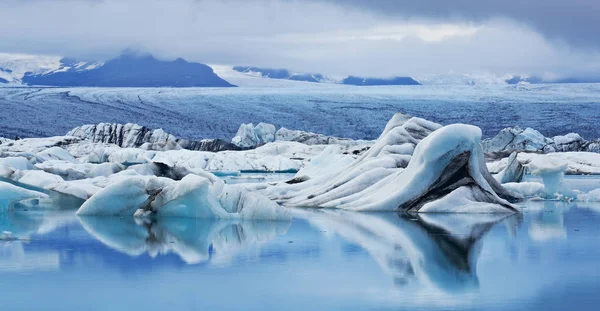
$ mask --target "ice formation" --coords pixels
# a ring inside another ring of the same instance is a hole
[[[534,152],[541,153],[563,152],[578,151],[600,153],[600,141],[588,141],[584,139],[577,133],[570,133],[562,136],[546,137],[538,131],[531,128],[523,129],[517,126],[503,129],[497,135],[492,138],[484,139],[482,142],[483,150],[488,153],[496,153],[501,152],[508,153],[516,151]]]
[[[523,165],[519,162],[517,156],[518,156],[518,152],[513,152],[508,158],[506,167],[501,171],[493,177],[500,183],[503,184],[510,182],[520,182],[523,178],[524,173],[525,169]]]
[[[351,139],[328,136],[321,134],[297,130],[292,130],[282,127],[278,131],[274,125],[265,123],[260,123],[255,126],[252,123],[248,124],[242,124],[239,128],[235,136],[231,141],[234,145],[245,148],[253,148],[267,143],[276,141],[281,142],[296,142],[308,145],[350,145],[363,144],[367,141],[356,141]]]
[[[242,124],[239,128],[235,136],[232,140],[232,143],[240,147],[255,147],[259,145],[275,141],[275,134],[276,130],[275,126],[271,124],[261,123],[255,126],[251,123],[247,124]]]
[[[342,209],[366,211],[383,210],[400,210],[414,212],[513,212],[517,210],[508,200],[518,199],[501,186],[488,172],[483,159],[483,153],[480,145],[481,131],[473,126],[457,124],[441,128],[436,124],[420,119],[397,114],[388,124],[381,136],[374,144],[371,149],[355,162],[339,171],[304,183],[265,189],[269,196],[282,202],[287,206],[343,208]],[[463,205],[457,206],[450,204],[458,202]]]
[[[542,158],[538,157],[533,159],[529,162],[528,167],[532,175],[541,177],[544,184],[544,191],[548,194],[552,194],[564,191],[565,187],[563,184],[564,174],[568,166],[568,162],[550,158]]]
[[[486,164],[481,141],[481,129],[463,124],[443,126],[426,120],[398,113],[394,115],[376,141],[337,140],[318,134],[298,137],[268,124],[242,125],[235,141],[252,149],[213,152],[190,150],[191,142],[177,139],[161,130],[152,130],[133,124],[100,124],[75,128],[68,136],[14,140],[4,139],[0,145],[0,177],[15,184],[10,187],[29,187],[41,193],[60,194],[85,201],[77,213],[84,215],[113,215],[158,218],[165,216],[230,219],[288,219],[285,207],[308,207],[335,208],[359,211],[400,210],[410,212],[457,212],[470,213],[513,212],[517,210],[513,203],[524,197],[556,198],[556,194],[574,199],[583,198],[583,192],[569,192],[561,182],[562,174],[600,174],[600,154],[587,152],[557,152],[542,154],[548,140],[529,128],[512,136],[511,131],[505,131],[508,138],[490,145],[499,146],[501,156],[512,147],[534,152],[515,152],[500,160]],[[296,173],[293,179],[280,182],[229,185],[214,175],[242,174],[246,172],[279,172]],[[551,138],[554,151],[567,150],[581,136],[569,135]],[[540,176],[544,183],[521,183],[524,173]],[[12,199],[3,205],[14,204]]]
[[[97,192],[80,207],[76,214],[83,215],[128,216],[145,216],[149,215],[215,219],[243,218],[248,219],[264,219],[269,220],[288,219],[289,215],[280,206],[257,193],[251,193],[238,186],[232,185],[225,185],[222,181],[189,174],[179,181],[158,177],[132,177],[116,182]]]
[[[101,123],[97,124],[90,124],[77,127],[68,132],[67,136],[75,137],[97,143],[110,143],[125,148],[129,147],[140,148],[150,150],[164,150],[183,149],[209,151],[234,150],[240,150],[237,146],[219,139],[211,139],[196,141],[192,141],[178,138],[168,133],[161,129],[152,129],[136,124],[130,123],[124,124],[112,123]]]
[[[0,181],[0,212],[9,207],[14,203],[26,199],[45,198],[48,196],[43,193],[26,189],[21,187],[16,186],[6,182]]]

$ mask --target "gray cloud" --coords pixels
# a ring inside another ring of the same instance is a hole
[[[528,25],[552,39],[562,40],[579,46],[600,48],[600,1],[594,0],[513,0],[493,1],[471,0],[429,0],[425,1],[421,0],[316,0],[334,4],[345,7],[355,7],[372,10],[389,18],[397,17],[404,18],[425,18],[448,21],[464,21],[481,22],[495,18],[510,18]]]
[[[136,47],[164,58],[180,57],[206,63],[279,67],[337,75],[420,75],[451,72],[507,74],[592,75],[600,71],[600,55],[597,48],[599,38],[591,33],[600,28],[593,16],[599,8],[594,2],[586,11],[588,1],[576,0],[572,2],[531,0],[526,6],[512,0],[502,2],[461,0],[453,1],[429,1],[425,4],[415,0],[402,1],[270,0],[169,0],[5,0],[0,2],[0,52],[15,52],[41,54],[54,54],[94,59],[112,57],[126,47]]]

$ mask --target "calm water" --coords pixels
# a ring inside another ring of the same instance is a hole
[[[18,210],[0,213],[0,231],[11,231],[19,240],[0,241],[0,310],[199,310],[211,308],[215,310],[355,310],[365,309],[444,310],[597,310],[600,298],[600,204],[578,204],[559,202],[526,202],[523,214],[510,216],[478,215],[425,215],[410,217],[393,213],[358,213],[294,210],[291,222],[211,221],[175,218],[143,223],[127,218],[95,217],[76,217],[72,210],[52,211]]]

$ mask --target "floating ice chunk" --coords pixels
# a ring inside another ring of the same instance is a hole
[[[246,124],[241,124],[234,138],[232,139],[232,143],[240,147],[255,147],[262,144],[275,141],[275,137],[276,129],[274,125],[260,122],[256,127],[252,123]]]
[[[398,113],[393,116],[376,142],[354,162],[344,168],[295,185],[280,185],[262,190],[271,198],[292,206],[319,206],[333,200],[354,195],[367,188],[372,187],[376,184],[381,185],[381,180],[408,165],[416,144],[435,130],[440,128],[440,125],[418,118],[412,117]]]
[[[131,176],[131,177],[107,186],[95,194],[82,205],[77,212],[78,215],[125,216],[132,216],[139,208],[144,208],[152,202],[151,197],[156,196],[167,183],[172,183],[173,181],[167,179],[154,177],[137,177]]]
[[[40,152],[36,154],[36,157],[39,162],[42,162],[50,160],[60,160],[72,163],[77,163],[77,160],[66,150],[62,148],[58,147],[51,147]]]
[[[40,198],[45,198],[49,197],[45,194],[40,192],[30,190],[20,187],[14,185],[9,183],[0,181],[0,210],[9,207],[12,203],[27,199]]]
[[[544,196],[544,184],[536,182],[510,182],[502,184],[506,189],[514,193],[517,193],[524,197],[539,197]]]
[[[524,172],[524,168],[522,164],[517,160],[518,152],[513,152],[508,158],[506,167],[496,175],[494,177],[498,182],[502,184],[510,182],[519,182],[522,180]]]
[[[345,188],[356,189],[354,185],[345,180],[340,183],[333,182],[326,183],[321,188],[306,196],[307,192],[299,192],[293,200],[284,201],[284,204],[292,206],[305,206],[326,207],[365,211],[386,210],[400,210],[416,212],[439,212],[444,202],[427,204],[447,196],[447,201],[457,201],[462,196],[467,196],[469,202],[489,203],[487,204],[470,204],[469,207],[478,206],[481,212],[515,212],[516,208],[505,199],[517,199],[492,178],[486,168],[480,144],[481,130],[475,126],[456,124],[441,128],[422,139],[418,144],[406,169],[399,169],[389,175],[378,180],[362,190],[344,192],[345,196],[331,195],[333,193],[338,193]],[[378,148],[380,139],[374,145],[358,162],[362,162],[369,157],[371,152],[380,152],[386,148]],[[443,212],[451,212],[452,208],[443,208]],[[491,204],[498,205],[491,209]],[[362,171],[360,175],[369,171]],[[474,208],[467,211],[473,212]],[[316,189],[317,185],[310,189]],[[456,191],[455,195],[449,195]]]
[[[149,211],[158,217],[165,216],[218,219],[231,218],[270,219],[289,219],[289,216],[284,209],[260,194],[250,193],[241,187],[233,185],[226,185],[215,177],[211,179],[192,174],[189,174],[179,181],[174,181],[170,179],[151,176],[131,176],[111,184],[99,191],[83,204],[76,213],[80,215],[134,215],[147,214],[142,211]]]
[[[600,189],[596,189],[589,192],[580,194],[577,196],[577,200],[579,201],[588,202],[600,202]]]
[[[526,153],[520,152],[517,157],[518,161],[523,165],[525,165],[535,158],[550,159],[567,162],[568,166],[566,173],[572,175],[600,175],[600,154],[589,152],[565,152],[544,154],[530,153]],[[493,173],[498,173],[507,167],[508,158],[504,158],[500,160],[493,162],[487,164],[489,171]]]
[[[544,192],[548,194],[560,193],[564,194],[566,190],[566,186],[563,182],[564,174],[568,167],[568,163],[565,161],[560,159],[547,157],[535,157],[527,165],[532,175],[539,176],[542,178],[544,185]]]

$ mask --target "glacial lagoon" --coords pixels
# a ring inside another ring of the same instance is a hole
[[[73,206],[65,205],[42,211],[17,205],[13,210],[0,213],[0,232],[4,232],[0,246],[0,295],[2,310],[75,310],[193,310],[198,309],[233,310],[341,310],[368,309],[419,310],[596,310],[600,300],[600,203],[529,200],[519,205],[523,213],[514,215],[359,213],[332,210],[292,209],[292,221],[205,220],[178,218],[164,218],[156,220],[135,220],[131,218],[76,216]],[[588,177],[566,177],[571,185],[589,185],[594,189],[600,178]]]

